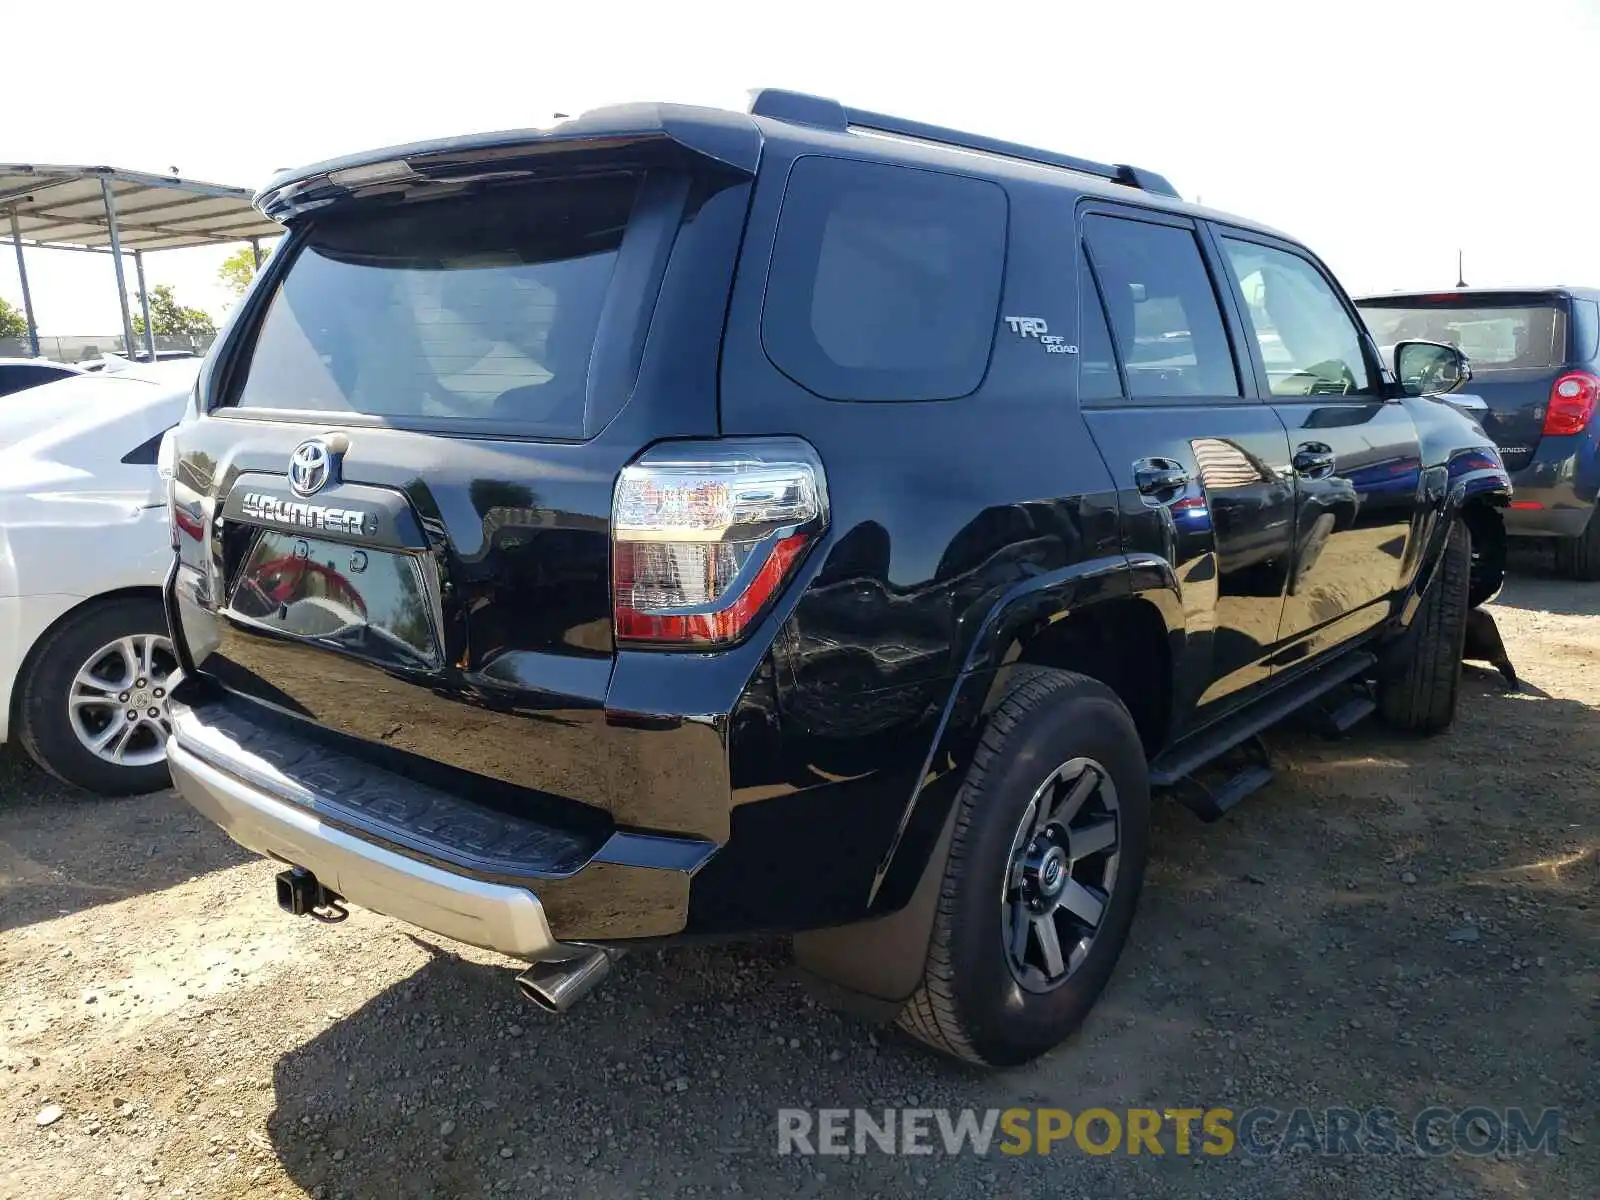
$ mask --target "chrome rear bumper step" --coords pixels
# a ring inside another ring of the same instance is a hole
[[[266,790],[200,758],[186,748],[179,733],[168,744],[168,761],[174,783],[182,797],[246,848],[312,873],[324,887],[355,904],[471,945],[528,961],[571,957],[576,951],[553,938],[541,901],[526,888],[470,878],[396,852],[331,825],[311,809],[276,798]]]

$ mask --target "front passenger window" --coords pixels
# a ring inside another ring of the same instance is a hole
[[[1310,262],[1293,254],[1253,242],[1223,238],[1226,255],[1240,287],[1274,397],[1358,395],[1377,395],[1356,325],[1325,278]]]

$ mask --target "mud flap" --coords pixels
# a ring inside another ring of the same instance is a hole
[[[870,1021],[891,1022],[921,982],[958,809],[953,803],[944,827],[911,898],[903,908],[889,915],[849,925],[795,934],[793,942],[795,960],[803,986],[821,1002]]]
[[[1496,668],[1513,690],[1519,688],[1519,681],[1515,668],[1511,662],[1493,616],[1480,607],[1468,610],[1462,656],[1463,660],[1485,662]]]

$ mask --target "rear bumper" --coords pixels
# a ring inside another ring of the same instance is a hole
[[[718,848],[712,842],[616,830],[603,816],[526,798],[519,806],[495,805],[468,787],[449,791],[357,757],[250,702],[214,697],[193,706],[176,693],[167,762],[175,787],[188,802],[248,849],[313,873],[324,886],[348,901],[456,940],[529,961],[570,957],[569,942],[607,942],[678,934],[687,924],[690,879]]]
[[[1596,447],[1600,432],[1592,430],[1578,437],[1544,437],[1533,460],[1513,474],[1512,506],[1504,512],[1507,533],[1512,536],[1573,538],[1582,535],[1595,509],[1600,485],[1600,448]]]
[[[1525,478],[1535,470],[1532,466],[1513,478],[1512,505],[1504,510],[1505,529],[1509,536],[1575,538],[1583,533],[1595,509],[1594,498],[1583,499],[1571,483],[1542,482],[1536,473],[1532,479]]]
[[[1509,536],[1575,538],[1584,533],[1593,511],[1592,505],[1575,508],[1559,508],[1548,505],[1539,509],[1507,509],[1504,514],[1506,531]],[[1540,498],[1517,489],[1516,495],[1519,501],[1535,501]]]
[[[176,788],[193,807],[222,827],[239,844],[258,853],[312,871],[321,883],[348,901],[459,941],[530,961],[566,955],[552,933],[541,901],[527,889],[470,879],[363,840],[326,823],[313,812],[278,799],[200,759],[174,738],[169,745],[168,764]]]

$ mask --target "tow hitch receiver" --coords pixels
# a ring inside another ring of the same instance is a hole
[[[335,922],[345,919],[348,915],[341,897],[324,887],[312,872],[298,866],[277,874],[275,881],[278,905],[284,911],[294,916],[308,915],[320,921]]]

